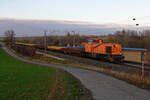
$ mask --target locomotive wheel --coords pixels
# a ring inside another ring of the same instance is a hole
[[[109,57],[108,61],[109,59],[109,62],[113,63],[114,61],[115,60],[111,57]]]

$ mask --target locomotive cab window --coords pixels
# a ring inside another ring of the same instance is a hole
[[[112,52],[112,47],[111,46],[107,46],[106,49],[106,53],[107,53],[111,54]]]

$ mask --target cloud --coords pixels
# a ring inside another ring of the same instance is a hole
[[[124,27],[129,29],[132,28],[131,26],[114,24],[113,23],[105,24],[96,24],[87,22],[75,21],[76,22],[72,21],[54,20],[36,20],[24,19],[0,18],[0,37],[6,31],[12,29],[14,30],[17,36],[42,36],[44,30],[47,30],[49,35],[63,35],[67,32],[69,32],[74,31],[83,35],[98,35],[114,33],[116,31],[120,30]],[[149,28],[148,26],[147,29]]]

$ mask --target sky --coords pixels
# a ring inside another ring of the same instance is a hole
[[[59,20],[78,21],[82,21],[94,23],[99,24],[109,23],[122,24],[132,24],[139,23],[143,25],[150,25],[150,0],[0,0],[0,18],[7,18],[26,19],[30,19],[49,20]],[[135,17],[138,20],[134,21],[131,19]]]

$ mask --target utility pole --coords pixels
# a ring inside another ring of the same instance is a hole
[[[45,29],[44,34],[44,45],[45,53],[47,53],[46,49],[47,51],[47,31]]]
[[[71,31],[73,32],[73,47],[75,47],[75,31]]]

